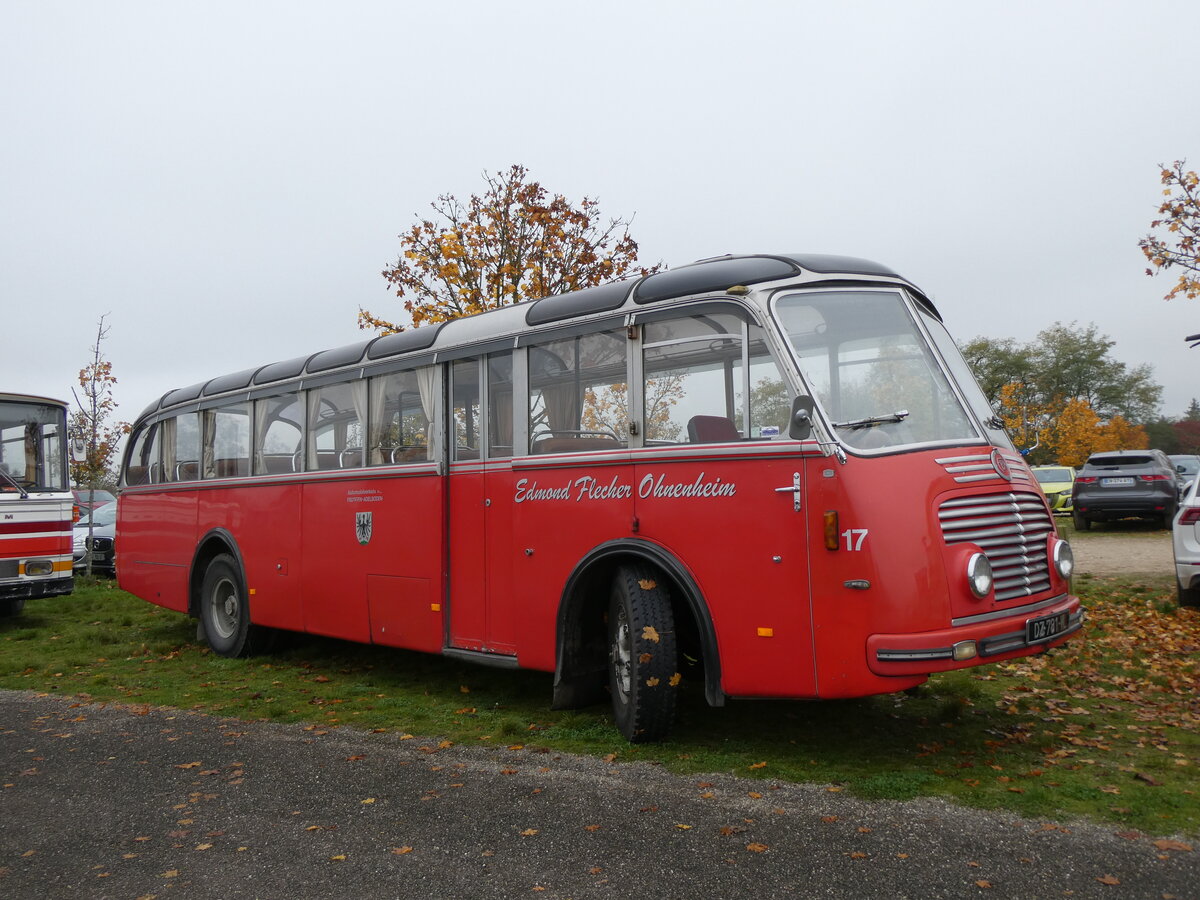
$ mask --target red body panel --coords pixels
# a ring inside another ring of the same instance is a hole
[[[1078,617],[1079,603],[1053,570],[1040,594],[1005,601],[971,596],[962,570],[969,545],[952,545],[943,534],[938,507],[963,498],[1032,498],[1049,520],[1033,478],[1015,454],[1008,457],[1009,474],[986,483],[954,478],[945,458],[991,448],[927,450],[868,458],[823,456],[815,444],[775,441],[744,445],[567,456],[532,456],[493,463],[455,463],[445,477],[430,466],[206,484],[202,488],[128,489],[121,502],[121,586],[166,607],[187,609],[187,578],[199,540],[216,529],[228,533],[243,558],[254,621],[267,625],[432,652],[448,647],[515,657],[523,668],[555,669],[558,614],[568,582],[587,555],[609,542],[638,540],[673,558],[694,583],[714,630],[723,691],[730,696],[847,697],[899,690],[919,683],[932,671],[978,664],[979,660],[880,661],[877,651],[912,652],[1023,631],[1027,619],[1065,609]],[[826,546],[826,514],[833,514],[834,550]],[[1041,646],[993,653],[998,659],[1040,650]]]

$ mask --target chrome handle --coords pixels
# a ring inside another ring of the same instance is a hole
[[[792,484],[788,486],[775,488],[774,491],[778,493],[784,493],[791,492],[793,495],[793,508],[795,512],[800,512],[802,508],[801,477],[799,472],[795,472],[793,476]]]

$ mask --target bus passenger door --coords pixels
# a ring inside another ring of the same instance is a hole
[[[489,354],[484,367],[480,358],[455,361],[449,365],[450,396],[447,444],[450,458],[448,482],[448,644],[451,648],[505,655],[516,654],[510,585],[511,569],[507,547],[511,530],[511,506],[502,501],[511,478],[512,430],[512,353]]]

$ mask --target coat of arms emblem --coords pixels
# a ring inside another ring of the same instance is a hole
[[[355,531],[358,542],[362,545],[366,545],[370,542],[372,534],[372,512],[369,511],[365,512],[357,512],[355,519]]]

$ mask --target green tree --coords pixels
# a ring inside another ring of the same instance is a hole
[[[1144,364],[1132,367],[1113,358],[1110,352],[1116,342],[1100,333],[1094,323],[1082,328],[1073,322],[1068,326],[1057,322],[1039,333],[1030,350],[1033,367],[1033,380],[1046,398],[1085,399],[1103,421],[1119,415],[1132,422],[1148,421],[1155,416],[1161,401],[1162,388],[1152,380],[1152,367]]]
[[[421,220],[400,236],[401,252],[397,262],[381,273],[402,303],[413,325],[440,322],[524,301],[546,297],[658,270],[662,266],[638,267],[638,246],[628,232],[630,222],[617,218],[604,221],[596,199],[586,197],[574,204],[561,194],[551,194],[520,165],[514,165],[505,172],[484,173],[486,191],[463,202],[451,194],[441,195],[431,204],[435,217]],[[391,334],[409,327],[359,308],[358,327]]]
[[[1170,167],[1160,164],[1163,201],[1158,210],[1159,218],[1151,222],[1152,232],[1138,242],[1150,265],[1145,274],[1153,276],[1165,271],[1175,269],[1178,273],[1178,280],[1165,296],[1168,300],[1181,295],[1189,299],[1200,297],[1200,177],[1196,172],[1184,169],[1185,161],[1176,161]],[[1163,236],[1156,235],[1153,230],[1158,230]]]
[[[1013,338],[993,338],[977,336],[959,347],[991,405],[995,406],[1000,403],[1002,389],[1009,383],[1027,384],[1033,381],[1033,364],[1030,347],[1020,344]]]
[[[1043,330],[1029,344],[1021,344],[1010,338],[975,337],[960,347],[989,400],[999,412],[1002,388],[1011,383],[1019,384],[1022,402],[1047,407],[1074,399],[1084,400],[1102,421],[1118,415],[1136,424],[1154,419],[1161,401],[1162,387],[1153,381],[1151,367],[1147,365],[1129,366],[1110,355],[1115,342],[1099,332],[1094,324],[1082,326],[1057,322]]]

